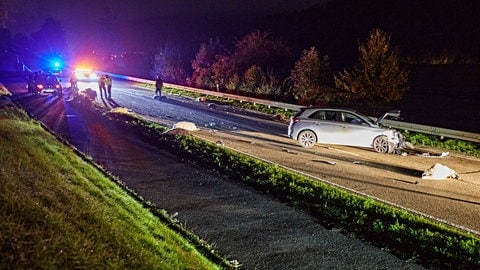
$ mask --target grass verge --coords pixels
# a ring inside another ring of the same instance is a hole
[[[415,145],[419,145],[430,146],[447,150],[457,151],[458,152],[474,156],[480,156],[480,143],[471,142],[467,141],[459,140],[448,138],[442,138],[438,136],[414,132],[406,131],[402,133],[407,141],[411,142]]]
[[[192,136],[165,134],[167,128],[144,120],[131,115],[121,115],[110,112],[109,117],[132,132],[136,132],[150,143],[162,148],[168,149],[177,155],[234,179],[245,182],[259,189],[295,206],[306,210],[323,222],[326,227],[339,228],[343,233],[355,236],[385,249],[405,260],[412,260],[422,265],[436,269],[480,269],[480,240],[479,236],[459,230],[398,208],[393,207],[378,201],[351,193],[290,171],[273,164],[262,161],[196,138]]]
[[[167,214],[142,200],[90,161],[60,141],[22,111],[13,106],[0,108],[0,262],[0,269],[206,269],[216,269],[229,268],[228,262],[208,249],[208,245],[172,221]]]

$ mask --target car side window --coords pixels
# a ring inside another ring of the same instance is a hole
[[[354,124],[363,125],[361,124],[366,124],[364,120],[363,120],[357,116],[353,114],[346,112],[342,112],[341,117],[342,122],[344,122]]]
[[[325,120],[332,121],[336,121],[336,112],[334,111],[325,111]]]
[[[320,110],[315,112],[309,116],[310,119],[321,120],[326,120],[325,111],[322,111]]]

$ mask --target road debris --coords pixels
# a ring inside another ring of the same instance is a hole
[[[94,90],[90,88],[89,88],[79,91],[79,95],[84,96],[90,100],[91,101],[96,100],[97,98],[97,92]]]
[[[442,158],[450,156],[450,153],[448,152],[443,152],[439,154],[435,153],[427,153],[417,154],[417,156],[425,157],[430,158]]]
[[[180,121],[182,122],[175,123],[172,128],[164,132],[165,134],[176,135],[186,136],[191,134],[192,130],[193,131],[199,130],[194,123],[185,121]]]
[[[185,121],[180,121],[182,122],[178,122],[173,125],[173,129],[183,129],[191,131],[195,131],[198,130],[198,129],[194,123]]]
[[[312,160],[315,162],[319,162],[324,163],[330,165],[336,165],[336,162],[327,160]]]
[[[198,97],[194,100],[197,102],[206,102],[207,100],[208,99],[204,96],[200,96],[202,97]]]
[[[282,151],[292,154],[298,154],[298,152],[294,151],[291,150],[286,148],[282,148]]]
[[[401,182],[409,184],[413,184],[415,185],[419,183],[418,181],[411,181],[399,179],[393,178],[389,178],[391,179],[398,182]]]
[[[134,113],[131,109],[123,107],[115,107],[110,110],[110,112],[114,113],[125,114],[134,114]]]
[[[446,166],[439,163],[436,163],[436,164],[425,171],[422,175],[422,179],[435,180],[444,180],[448,178],[455,179],[460,179],[459,175],[453,170]]]
[[[401,155],[405,156],[409,154],[411,155],[415,155],[420,157],[433,158],[445,158],[450,156],[450,152],[441,152],[441,153],[414,147],[411,143],[406,144],[408,147],[403,148]]]
[[[284,114],[276,114],[272,116],[271,119],[271,120],[284,121],[288,120],[287,116],[286,118]]]

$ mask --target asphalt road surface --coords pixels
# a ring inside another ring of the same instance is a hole
[[[34,98],[28,95],[17,79],[4,82],[14,94],[13,98],[35,117],[70,141],[80,150],[90,156],[122,179],[131,188],[160,207],[178,216],[179,221],[209,242],[217,244],[220,252],[241,262],[245,269],[343,269],[347,268],[364,269],[417,269],[417,265],[404,262],[379,249],[320,226],[312,217],[274,200],[249,188],[183,163],[170,154],[161,152],[103,122],[83,116],[65,101],[68,97],[46,97]],[[127,107],[156,121],[170,125],[179,121],[194,121],[202,130],[195,135],[214,141],[222,140],[226,146],[302,171],[319,178],[405,207],[474,230],[479,230],[476,220],[479,214],[479,163],[477,159],[454,155],[440,161],[458,170],[463,179],[431,182],[419,179],[419,173],[438,160],[416,156],[381,155],[365,149],[319,146],[308,150],[300,148],[286,137],[286,124],[269,120],[267,116],[226,107],[209,108],[207,103],[200,103],[187,99],[170,97],[162,100],[152,99],[153,91],[114,81],[112,101],[98,100],[106,107]],[[321,161],[334,161],[334,166]]]

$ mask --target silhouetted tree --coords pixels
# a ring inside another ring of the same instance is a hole
[[[253,65],[246,70],[243,76],[243,82],[241,86],[240,85],[240,90],[246,92],[250,92],[255,95],[263,96],[267,96],[269,98],[274,98],[279,95],[281,91],[281,87],[278,82],[278,80],[275,75],[267,70],[267,72],[263,71],[261,67],[257,65]]]
[[[231,55],[218,57],[212,68],[215,81],[219,83],[222,87],[233,90],[239,90],[256,93],[270,94],[266,92],[276,92],[279,87],[277,82],[285,78],[290,65],[292,54],[290,48],[278,39],[273,38],[269,33],[261,33],[257,31],[248,34],[236,42],[234,51]],[[255,88],[246,89],[254,84]],[[255,79],[261,80],[253,83],[254,78]],[[246,77],[249,82],[245,81]]]
[[[256,65],[252,65],[249,69],[247,69],[244,75],[244,82],[247,89],[256,89],[262,85],[267,81],[265,74],[260,66]]]
[[[95,49],[99,54],[103,55],[108,58],[113,54],[120,54],[124,52],[123,46],[122,42],[124,42],[121,35],[119,26],[117,18],[113,10],[110,6],[105,6],[101,8],[103,16],[99,17],[97,24],[97,29],[94,33],[95,45]]]
[[[391,102],[399,100],[407,90],[408,73],[400,67],[399,60],[396,52],[390,49],[390,38],[381,29],[376,29],[370,32],[370,36],[366,44],[359,44],[359,60],[351,72],[345,70],[334,77],[336,87],[344,90],[344,96],[348,101],[359,102],[372,108],[384,105]]]
[[[0,52],[4,53],[5,52],[9,51],[11,48],[12,38],[11,31],[5,28],[0,28]]]
[[[208,44],[206,43],[201,44],[199,50],[196,55],[196,58],[192,62],[193,73],[190,81],[190,85],[195,87],[208,88],[216,87],[217,83],[214,78],[213,65],[218,59],[219,57],[227,55],[224,46],[220,42],[218,38],[214,39],[210,39]]]
[[[7,28],[8,13],[7,10],[6,6],[7,6],[6,0],[0,0],[0,29],[4,29]]]
[[[235,74],[230,63],[230,57],[227,55],[217,55],[216,61],[212,66],[212,72],[215,83],[218,84],[221,89],[225,88],[232,89],[236,89],[239,84],[240,84],[240,80],[237,74]]]
[[[236,43],[235,50],[231,57],[231,64],[233,65],[233,69],[238,75],[242,74],[253,65],[259,66],[263,71],[270,70],[278,77],[285,77],[289,70],[288,66],[289,66],[292,56],[291,49],[280,40],[275,38],[268,33],[262,33],[258,31],[249,33]]]
[[[295,67],[291,70],[291,74],[288,79],[291,84],[290,90],[289,92],[299,104],[323,104],[327,103],[334,98],[333,85],[333,81],[332,76],[329,71],[329,61],[328,56],[324,56],[321,60],[315,47],[311,47],[308,51],[304,50],[300,59],[295,63]]]
[[[47,18],[42,26],[40,30],[32,34],[31,38],[34,51],[35,51],[41,55],[44,54],[62,54],[67,51],[67,45],[65,32],[62,27],[60,22],[56,20],[51,18]]]
[[[152,62],[152,66],[151,74],[152,78],[156,78],[156,76],[161,75],[163,80],[167,82],[175,83],[180,84],[185,84],[188,72],[187,73],[188,63],[187,58],[183,55],[181,51],[172,45],[167,45],[157,49],[157,51],[153,57]]]

